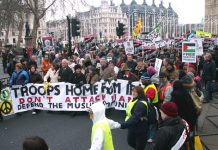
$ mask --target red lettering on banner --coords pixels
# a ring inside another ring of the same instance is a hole
[[[20,104],[24,104],[25,101],[24,98],[20,98],[19,100]]]
[[[94,99],[92,95],[89,101],[90,102],[94,103]]]
[[[54,97],[48,96],[47,97],[47,98],[49,102],[50,103],[51,103],[51,99]]]
[[[99,101],[100,100],[100,96],[98,95],[95,97],[95,101]]]
[[[28,97],[27,100],[28,103],[32,103],[32,98],[30,97]]]
[[[35,97],[35,103],[41,103],[41,97]]]
[[[106,95],[104,94],[102,94],[102,100],[104,101],[106,97]]]
[[[116,94],[113,94],[115,95],[111,96],[112,101],[115,101],[116,99]]]
[[[79,97],[73,97],[73,98],[76,104],[78,101]]]
[[[133,98],[129,97],[128,97],[128,102]]]
[[[71,103],[71,101],[69,97],[67,97],[65,101],[67,103]]]
[[[121,96],[119,100],[120,101],[126,102],[125,101],[124,96]]]
[[[85,103],[87,98],[88,97],[82,97],[80,98],[84,101],[82,102]]]

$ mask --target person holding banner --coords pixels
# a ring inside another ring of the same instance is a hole
[[[129,102],[126,109],[126,115],[125,122],[121,124],[121,129],[128,129],[128,132],[127,141],[129,145],[130,146],[136,150],[143,150],[145,149],[147,136],[148,130],[148,108],[147,99],[145,96],[143,87],[137,86],[135,87],[134,87],[132,91],[132,95],[133,99],[130,101]]]
[[[92,105],[88,110],[89,114],[89,118],[92,120],[93,124],[91,138],[91,148],[88,150],[114,150],[113,142],[112,138],[111,129],[115,129],[120,128],[120,124],[111,120],[106,118],[105,115],[105,107],[102,102],[99,101]]]

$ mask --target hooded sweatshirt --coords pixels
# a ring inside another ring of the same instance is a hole
[[[116,122],[115,122],[112,120],[106,118],[105,115],[105,107],[102,102],[98,102],[96,103],[91,106],[91,109],[93,113],[93,120],[92,118],[93,125],[97,124],[98,123],[106,121],[104,120],[106,119],[110,128],[111,129],[115,129],[120,128],[120,124]],[[104,150],[104,132],[101,128],[97,128],[95,131],[93,138],[92,144],[90,150]]]

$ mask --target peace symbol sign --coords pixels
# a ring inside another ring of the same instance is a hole
[[[10,94],[9,90],[5,89],[1,91],[0,96],[0,100],[5,101],[7,101],[9,99],[10,95]]]
[[[6,101],[5,100],[2,104],[0,109],[2,113],[6,115],[10,113],[12,110],[12,104],[10,102]]]

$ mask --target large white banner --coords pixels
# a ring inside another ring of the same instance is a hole
[[[93,85],[88,84],[84,85],[78,85],[67,83],[54,83],[49,85],[47,90],[43,84],[28,84],[25,86],[12,86],[10,93],[12,101],[13,109],[14,113],[26,111],[34,109],[48,110],[57,111],[86,111],[88,107],[90,107],[94,102],[99,101],[103,101],[107,108],[115,107],[115,109],[121,110],[125,110],[127,104],[130,99],[131,101],[131,92],[133,87],[139,85],[139,82],[130,83],[125,80],[119,80],[110,82],[100,81]]]

